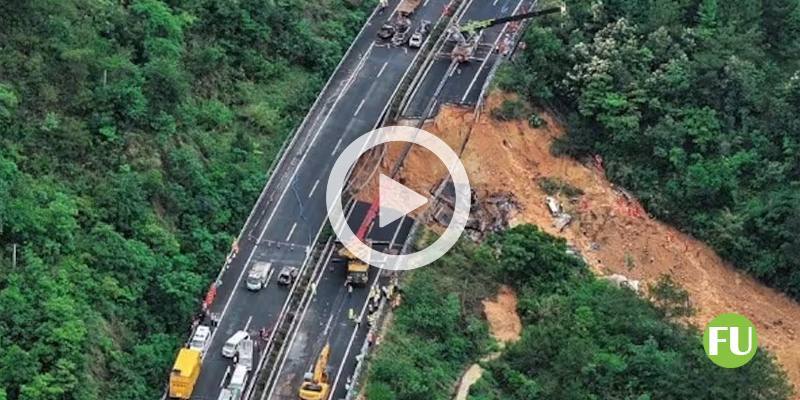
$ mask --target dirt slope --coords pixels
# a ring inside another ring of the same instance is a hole
[[[486,299],[482,301],[484,308],[484,312],[489,325],[491,335],[502,345],[516,341],[520,338],[522,327],[521,321],[517,312],[517,297],[515,292],[509,287],[504,285],[499,288],[498,293],[494,299]],[[471,386],[479,380],[484,370],[478,363],[471,365],[464,373],[459,382],[456,392],[455,400],[466,400]],[[483,361],[490,361],[500,356],[501,352],[495,352],[484,358]]]
[[[472,131],[462,157],[473,186],[480,194],[513,192],[521,208],[513,223],[527,222],[535,224],[551,234],[564,237],[584,256],[595,271],[603,275],[617,273],[645,282],[652,282],[663,274],[668,274],[688,291],[698,313],[687,322],[703,327],[714,315],[725,312],[738,312],[749,317],[758,328],[760,343],[775,353],[795,386],[800,388],[800,304],[750,278],[719,258],[709,247],[669,226],[649,218],[633,199],[629,200],[607,181],[601,169],[593,165],[584,165],[572,159],[555,157],[549,151],[552,140],[563,132],[563,127],[548,114],[541,115],[548,123],[544,129],[531,129],[525,121],[501,122],[489,118],[488,110],[502,101],[502,95],[492,95],[478,122],[473,125],[473,110],[455,107],[445,107],[433,122],[426,125],[425,129],[438,135],[458,151],[472,127]],[[574,203],[560,197],[566,211],[573,215],[574,221],[561,232],[557,231],[544,202],[545,194],[537,183],[537,178],[555,177],[583,190],[584,194]],[[430,191],[445,171],[440,163],[427,150],[412,151],[399,179],[420,192]],[[393,148],[388,154],[399,155],[399,148]]]

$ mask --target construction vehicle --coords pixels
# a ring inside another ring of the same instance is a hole
[[[367,284],[369,275],[368,276],[369,265],[355,256],[345,247],[344,247],[338,251],[338,257],[336,261],[341,261],[346,263],[347,267],[347,277],[346,281],[348,284],[362,286]]]
[[[423,0],[402,0],[400,4],[398,5],[396,10],[397,14],[403,17],[408,17],[419,7]]]
[[[190,399],[194,388],[200,374],[202,360],[201,351],[188,348],[182,348],[178,354],[170,375],[169,390],[169,397],[173,399]]]
[[[491,19],[470,21],[465,24],[460,26],[456,25],[449,29],[450,38],[455,40],[456,44],[451,53],[451,58],[459,62],[465,62],[469,60],[477,47],[480,31],[497,25],[555,13],[557,12],[564,13],[564,7],[553,7],[545,9],[539,10],[519,14]]]
[[[313,371],[307,373],[301,386],[298,395],[299,399],[304,400],[320,400],[327,399],[330,393],[330,384],[328,381],[328,375],[327,370],[330,353],[330,345],[326,344],[322,350],[315,364]]]

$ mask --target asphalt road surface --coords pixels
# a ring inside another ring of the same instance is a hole
[[[373,15],[323,92],[287,151],[287,156],[277,166],[263,194],[259,199],[238,243],[238,251],[221,277],[222,284],[209,311],[221,316],[218,327],[213,331],[212,342],[205,356],[200,377],[191,398],[197,400],[216,400],[228,376],[231,360],[221,357],[221,349],[225,341],[236,331],[244,329],[254,332],[263,327],[272,328],[286,302],[290,289],[276,286],[275,276],[283,265],[302,266],[326,219],[325,194],[327,175],[342,149],[359,136],[374,128],[417,52],[406,49],[385,47],[375,43],[377,29],[387,19],[399,0],[393,0],[386,11]],[[244,286],[244,278],[251,265],[257,261],[271,262],[276,272],[265,289],[257,292],[248,291]],[[440,15],[446,0],[428,0],[416,13],[415,20],[424,19],[435,21]],[[344,277],[330,275],[331,282],[342,280],[336,286],[342,288]],[[338,296],[338,292],[320,292],[319,298]],[[262,350],[266,342],[258,340],[257,347]]]
[[[288,350],[278,365],[276,384],[267,392],[264,398],[274,400],[294,400],[305,373],[311,371],[322,348],[327,344],[332,345],[328,367],[329,379],[333,387],[331,399],[344,399],[347,391],[346,387],[357,363],[356,359],[365,340],[368,329],[365,311],[371,287],[378,287],[383,284],[379,279],[386,278],[386,274],[372,267],[368,287],[356,289],[351,293],[344,289],[345,269],[329,261],[328,273],[321,278],[316,287],[317,295],[301,317],[302,321],[291,339]],[[490,70],[497,56],[495,52],[484,52],[486,58],[461,65],[448,76],[447,72],[451,63],[449,59],[436,60],[412,98],[409,107],[420,116],[426,112],[435,113],[435,105],[433,110],[426,110],[440,83],[444,82],[435,104],[450,102],[476,102]],[[461,21],[492,18],[513,14],[534,3],[528,0],[510,0],[484,1],[476,0],[469,4]],[[406,237],[412,221],[406,218],[398,225],[371,232],[369,238],[388,241],[392,237],[395,243],[402,244]],[[503,26],[497,26],[483,32],[481,41],[490,47],[494,47],[502,32]],[[361,220],[357,215],[364,210],[365,205],[358,205],[354,211],[355,221]]]
[[[498,42],[505,25],[503,24],[483,30],[480,39],[481,45],[476,52],[478,59],[459,64],[457,68],[451,71],[451,75],[446,77],[451,61],[450,58],[443,57],[435,60],[402,113],[404,117],[422,117],[433,93],[441,81],[446,78],[447,82],[443,86],[432,111],[434,115],[437,111],[439,106],[446,103],[469,104],[476,104],[482,88],[495,61],[498,56],[497,52],[493,50]],[[474,20],[482,20],[517,14],[527,10],[536,1],[532,0],[475,0],[469,6],[459,21],[461,24]],[[443,51],[448,54],[453,46],[451,42]]]
[[[368,283],[363,287],[357,287],[350,292],[343,286],[346,278],[346,266],[329,259],[326,271],[315,285],[316,295],[306,310],[302,313],[301,322],[289,345],[289,349],[279,363],[278,376],[275,384],[264,398],[274,400],[293,400],[297,398],[297,393],[305,373],[312,370],[319,355],[326,343],[332,345],[328,366],[331,384],[339,378],[332,399],[345,398],[344,384],[355,367],[355,357],[359,352],[367,332],[368,328],[364,310],[371,289],[385,283],[385,272],[370,266]],[[399,250],[409,233],[414,220],[402,218],[382,228],[372,229],[367,238],[375,242],[386,243],[373,248],[387,253],[389,248]],[[349,218],[351,229],[356,229],[370,205],[366,203],[357,203]],[[357,317],[351,320],[351,315]]]

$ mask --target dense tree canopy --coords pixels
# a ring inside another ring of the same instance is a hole
[[[602,154],[609,177],[638,195],[652,214],[675,224],[711,244],[720,254],[764,281],[800,299],[800,75],[800,3],[796,0],[744,1],[692,0],[643,1],[623,0],[567,0],[568,15],[538,19],[525,34],[526,49],[498,75],[500,87],[519,92],[534,102],[552,105],[567,118],[569,132],[555,150],[579,156]]]
[[[38,400],[159,398],[176,350],[205,289],[221,265],[233,239],[265,181],[265,171],[287,134],[297,125],[375,2],[366,1],[140,0],[113,2],[94,0],[34,1],[0,3],[0,311],[0,399]],[[12,269],[12,244],[18,244],[17,267]]]
[[[499,359],[482,363],[486,369],[481,378],[470,390],[469,400],[594,399],[737,399],[791,399],[792,392],[783,373],[763,348],[746,367],[730,370],[717,367],[704,355],[700,332],[671,320],[686,313],[684,291],[666,278],[650,289],[655,301],[651,303],[628,289],[621,289],[594,277],[580,259],[570,253],[563,239],[556,239],[529,225],[521,225],[493,237],[480,246],[462,244],[431,266],[412,272],[405,289],[401,308],[396,313],[389,332],[376,353],[367,377],[367,395],[370,400],[452,399],[455,385],[468,364],[497,349],[486,344],[486,330],[480,320],[481,299],[494,292],[497,281],[510,285],[518,294],[518,309],[523,327],[521,339],[503,350]]]

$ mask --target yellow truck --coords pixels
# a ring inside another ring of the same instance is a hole
[[[190,399],[194,388],[200,374],[201,362],[201,354],[198,350],[187,348],[182,348],[179,352],[170,375],[169,392],[169,397],[173,399]]]
[[[339,260],[347,264],[347,282],[352,285],[361,286],[368,284],[368,277],[369,265],[356,257],[345,247],[338,251]]]

